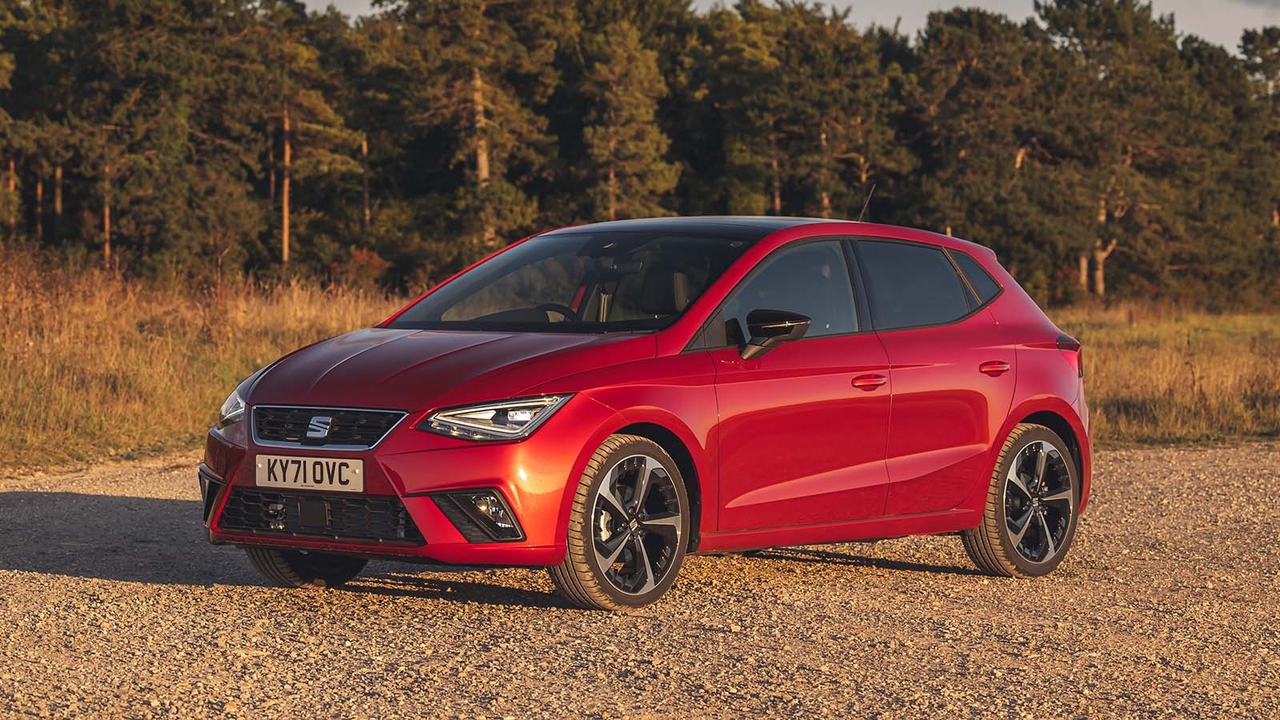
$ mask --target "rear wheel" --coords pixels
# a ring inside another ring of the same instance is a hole
[[[589,609],[628,610],[655,602],[673,584],[684,558],[690,530],[689,503],[684,483],[675,462],[659,445],[643,437],[616,434],[607,439],[595,453],[585,471],[575,495],[569,521],[566,557],[562,564],[548,569],[559,592],[574,604]]]
[[[965,531],[962,537],[965,549],[978,568],[990,574],[1011,577],[1031,577],[1048,574],[1062,561],[1072,542],[1077,528],[1080,491],[1078,471],[1073,458],[1062,439],[1047,427],[1024,423],[1016,426],[1004,444],[991,479],[982,524],[976,529]]]
[[[313,587],[338,587],[356,578],[368,562],[363,559],[346,556],[295,550],[249,547],[244,549],[259,573],[268,580],[279,586],[290,588]]]

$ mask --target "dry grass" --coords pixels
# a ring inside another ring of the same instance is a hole
[[[198,445],[227,393],[253,370],[299,346],[379,321],[397,307],[397,301],[372,294],[289,285],[262,289],[244,281],[201,292],[128,283],[101,272],[71,273],[42,266],[30,256],[0,251],[0,432],[0,466],[51,465],[140,455]]]
[[[1057,324],[1085,344],[1086,390],[1093,416],[1094,440],[1105,444],[1197,442],[1280,436],[1280,315],[1210,314],[1164,306],[1123,304],[1106,309],[1083,307],[1050,312]]]
[[[103,273],[72,273],[43,266],[28,255],[0,252],[0,466],[55,465],[196,447],[228,391],[252,370],[299,346],[380,320],[397,307],[401,300],[349,290],[326,290],[297,284],[262,288],[243,281],[204,291],[130,284]],[[1097,443],[1209,441],[1280,435],[1280,316],[1212,315],[1141,306],[1124,306],[1110,309],[1082,308],[1053,312],[1056,321],[1086,344],[1086,373]]]

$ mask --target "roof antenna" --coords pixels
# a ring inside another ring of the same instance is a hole
[[[876,184],[873,183],[856,222],[862,222],[876,188]]]

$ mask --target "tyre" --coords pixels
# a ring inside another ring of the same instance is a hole
[[[651,604],[666,592],[674,582],[684,559],[690,533],[690,508],[684,481],[674,460],[656,443],[636,435],[614,435],[607,439],[594,454],[581,479],[574,497],[568,525],[566,556],[562,564],[548,569],[558,591],[573,604],[587,609],[628,610]]]
[[[1058,566],[1070,547],[1077,529],[1080,492],[1079,473],[1072,456],[1062,439],[1047,427],[1025,423],[1017,425],[1003,445],[992,476],[981,526],[962,533],[963,546],[977,567],[988,574],[1009,577],[1031,577],[1045,575]]]
[[[368,561],[364,559],[323,553],[271,548],[248,547],[244,550],[260,574],[275,585],[290,588],[313,587],[338,587],[357,577]]]

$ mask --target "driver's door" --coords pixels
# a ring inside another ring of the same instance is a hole
[[[708,329],[709,351],[714,359],[719,420],[720,531],[829,523],[881,516],[884,511],[888,482],[885,460],[890,400],[888,361],[878,336],[859,325],[846,257],[840,241],[827,240],[784,247],[766,259],[735,290]],[[739,351],[746,332],[746,315],[756,309],[791,311],[811,318],[810,330],[800,340],[785,342],[754,359],[743,360]]]

